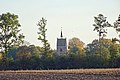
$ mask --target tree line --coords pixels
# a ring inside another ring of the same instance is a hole
[[[26,45],[24,39],[25,37],[23,33],[21,33],[21,26],[18,19],[18,15],[12,14],[8,12],[9,13],[4,13],[1,15],[0,16],[0,70],[9,70],[32,69],[69,69],[88,68],[119,68],[120,66],[120,43],[119,45],[120,40],[116,38],[108,39],[104,37],[107,36],[107,30],[108,28],[112,28],[116,30],[117,34],[118,33],[120,32],[120,15],[118,18],[113,24],[114,25],[110,24],[107,20],[107,17],[104,17],[104,15],[100,14],[98,16],[94,17],[94,22],[93,27],[94,25],[94,31],[97,31],[98,33],[99,39],[96,39],[92,41],[92,43],[87,44],[87,45],[78,38],[77,37],[73,37],[73,38],[69,40],[68,47],[68,51],[62,55],[57,55],[56,50],[52,50],[50,47],[50,45],[46,37],[46,33],[47,29],[46,30],[47,20],[43,18],[40,20],[39,21],[37,25],[38,27],[38,40],[39,40],[43,43],[42,47],[33,45]]]

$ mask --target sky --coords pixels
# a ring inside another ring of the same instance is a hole
[[[27,41],[31,43],[31,45],[33,44],[38,46],[42,46],[41,42],[37,39],[38,37],[38,33],[37,35],[38,29],[37,23],[43,16],[47,21],[47,26],[46,24],[47,32],[47,38],[50,44],[52,49],[56,49],[56,44],[57,38],[61,37],[60,36],[61,26],[62,28],[64,37],[67,38],[67,43],[71,38],[75,37],[79,38],[82,41],[87,45],[87,44],[92,42],[94,39],[98,39],[98,33],[95,31],[93,31],[94,27],[92,26],[94,23],[94,16],[97,16],[98,14],[102,14],[107,17],[107,20],[112,24],[117,20],[118,16],[120,13],[120,0],[0,0],[0,16],[2,13],[6,13],[8,12],[13,13],[19,16],[19,21],[21,25],[21,31],[25,36],[25,41]],[[114,29],[110,28],[112,29],[108,29],[108,33],[106,38],[113,38],[118,36]]]

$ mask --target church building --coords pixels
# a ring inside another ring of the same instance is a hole
[[[66,38],[63,38],[63,35],[62,30],[61,28],[61,33],[60,38],[57,38],[57,54],[60,55],[61,55],[67,52],[67,43]]]

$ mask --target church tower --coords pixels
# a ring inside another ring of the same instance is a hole
[[[66,38],[63,38],[63,35],[62,30],[61,28],[61,33],[60,38],[57,38],[57,54],[60,55],[61,55],[67,52],[67,43]]]

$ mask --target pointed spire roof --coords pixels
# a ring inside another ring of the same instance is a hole
[[[62,38],[63,37],[62,30],[62,26],[61,29],[61,33],[60,37]]]

